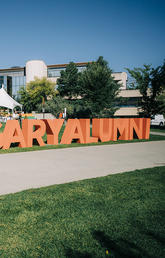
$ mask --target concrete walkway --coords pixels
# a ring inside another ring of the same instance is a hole
[[[133,143],[119,144],[113,145],[95,146],[74,148],[60,149],[41,151],[16,153],[10,154],[0,154],[0,195],[20,191],[25,189],[34,188],[56,184],[80,180],[82,179],[98,177],[116,173],[151,167],[165,165],[165,141],[154,141],[156,142]]]
[[[165,133],[163,132],[156,132],[150,131],[150,134],[156,135],[160,135],[165,136]]]

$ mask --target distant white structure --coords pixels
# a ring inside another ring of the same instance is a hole
[[[114,78],[114,80],[118,81],[121,85],[120,89],[122,90],[126,89],[127,79],[127,73],[125,72],[114,72],[116,73],[112,73],[112,75]]]
[[[60,72],[66,68],[67,64],[59,65],[51,65],[47,66],[42,60],[31,60],[26,63],[26,69],[25,67],[26,73],[26,84],[35,79],[35,77],[40,78],[40,79],[44,77],[48,78],[51,81],[55,83],[60,76]],[[127,77],[127,73],[125,72],[114,72],[116,73],[112,73],[112,75],[116,81],[118,81],[121,85],[121,90],[126,89]],[[77,63],[78,70],[81,71],[83,67],[85,70],[85,68],[88,63]]]
[[[19,106],[22,110],[22,105],[20,104],[16,101],[9,95],[8,95],[3,86],[2,87],[0,90],[0,107],[5,107],[12,110],[16,107]]]
[[[26,63],[26,84],[30,82],[31,81],[35,80],[35,77],[40,78],[40,79],[44,77],[48,78],[47,77],[47,67],[45,63],[41,60],[31,60]]]

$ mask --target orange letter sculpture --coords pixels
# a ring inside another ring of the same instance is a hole
[[[129,125],[130,132],[129,135],[129,140],[132,140],[134,137],[134,132],[135,132],[138,138],[138,139],[142,139],[143,137],[143,119],[141,118],[130,118],[129,121],[130,122]]]
[[[114,119],[108,118],[105,118],[101,119],[92,119],[92,136],[97,137],[98,137],[101,142],[104,142],[109,141],[113,139],[113,123]]]
[[[64,119],[43,119],[43,120],[46,125],[47,140],[47,144],[56,145],[58,144],[58,137],[59,133],[64,121]]]
[[[135,133],[139,140],[140,139],[149,139],[150,127],[150,118],[132,118],[128,119],[124,118],[118,119],[105,118],[103,119],[92,119],[92,138],[90,135],[90,119],[68,119],[61,141],[61,144],[71,144],[72,140],[75,139],[81,143],[87,143],[98,142],[98,140],[103,142],[113,140],[111,141],[122,140],[132,140]],[[32,147],[33,143],[33,139],[36,139],[40,146],[44,146],[45,144],[42,138],[47,131],[47,144],[58,145],[58,135],[65,119],[57,119],[49,120],[51,119],[36,120],[32,120],[24,119],[22,122],[22,131],[17,120],[8,120],[4,129],[3,133],[0,133],[0,148],[6,149],[10,148],[11,143],[19,143],[19,147]],[[0,122],[0,128],[3,126]]]
[[[143,118],[143,139],[149,139],[150,129],[150,118]]]
[[[128,140],[129,138],[129,119],[123,118],[119,118],[121,119],[114,119],[114,124],[113,129],[114,127],[113,136],[113,141],[117,141],[117,139],[122,140]],[[118,131],[120,135],[118,139]]]
[[[8,120],[6,123],[6,125],[3,134],[3,149],[9,149],[12,142],[13,143],[19,143],[19,147],[26,147],[26,145],[22,131],[19,124],[18,120]]]
[[[98,138],[94,137],[91,137],[90,134],[90,119],[79,119],[83,135],[84,139],[84,143],[94,143],[98,142]]]
[[[32,120],[24,119],[22,122],[22,129],[23,133],[26,143],[27,147],[32,147],[33,143],[33,139],[36,139],[38,143],[40,146],[44,146],[45,144],[42,138],[44,135],[46,131],[46,126],[44,122],[45,121],[39,120]]]
[[[68,121],[61,140],[61,144],[71,144],[71,143],[73,139],[77,139],[80,143],[84,143],[83,133],[82,132],[80,122],[78,119],[68,119]]]

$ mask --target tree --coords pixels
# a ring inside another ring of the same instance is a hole
[[[164,90],[157,98],[158,103],[159,101],[160,112],[159,113],[163,114],[165,118],[165,88],[164,86]]]
[[[64,97],[64,96],[69,98],[67,99],[72,99],[73,97],[77,97],[79,93],[79,82],[78,84],[79,79],[79,75],[78,70],[76,66],[73,62],[70,62],[67,66],[65,70],[63,71],[61,71],[61,77],[57,80],[58,90],[61,96]]]
[[[22,87],[19,92],[19,101],[23,106],[23,108],[22,108],[25,113],[30,113],[33,109],[34,111],[34,107],[35,107],[32,100],[30,95],[28,91],[23,87]]]
[[[81,92],[82,99],[83,101],[83,105],[84,109],[86,109],[87,116],[94,117],[108,117],[113,115],[116,110],[115,107],[115,103],[119,90],[120,84],[117,83],[112,76],[112,70],[108,67],[108,63],[102,58],[104,57],[99,57],[97,61],[92,63],[87,64],[87,69],[82,72],[80,80]]]
[[[71,104],[66,100],[60,96],[56,96],[49,100],[45,103],[45,112],[49,112],[53,114],[57,119],[59,114],[59,113],[64,112],[65,107],[67,112],[67,117],[68,117],[72,116],[73,112],[73,105]],[[40,113],[42,110],[42,105],[40,105],[42,104],[38,105],[37,109]]]
[[[30,112],[33,110],[35,110],[38,104],[42,103],[43,99],[46,101],[56,95],[55,84],[45,78],[39,79],[40,78],[35,78],[35,80],[30,82],[25,89],[22,88],[19,93],[20,97],[20,103],[23,104],[23,108],[26,112]]]
[[[156,67],[158,68],[152,68],[151,65],[146,65],[145,64],[143,68],[135,68],[132,70],[127,68],[127,69],[131,76],[135,79],[136,83],[134,86],[135,89],[139,89],[142,96],[141,103],[140,103],[143,115],[146,117],[150,117],[153,115],[158,114],[162,112],[162,103],[160,99],[158,98],[162,93],[164,89],[165,81],[165,63],[161,66]]]
[[[54,83],[50,81],[46,78],[38,79],[40,78],[35,78],[35,80],[28,83],[27,87],[27,91],[28,91],[32,99],[35,106],[40,103],[42,103],[43,97],[46,102],[48,100],[46,99],[53,97],[55,94],[55,85]]]

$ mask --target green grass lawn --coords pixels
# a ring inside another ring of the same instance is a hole
[[[164,212],[164,198],[165,190],[164,186],[165,172],[165,167],[158,167],[150,169],[138,170],[133,172],[118,174],[94,179],[90,179],[66,184],[28,190],[14,194],[0,196],[0,257],[7,258],[41,257],[46,258],[50,257],[55,258],[71,257],[76,258],[94,257],[98,258],[103,257],[119,257],[123,258],[144,257],[156,258],[165,257],[164,249],[164,236],[165,232],[164,225],[165,221]]]
[[[153,131],[154,132],[161,132],[165,133],[165,126],[160,126],[162,127],[158,126],[151,126],[151,130],[150,128],[151,132]]]

